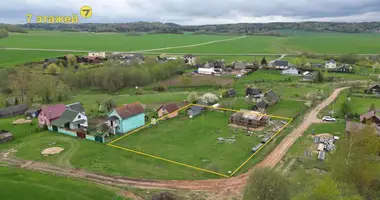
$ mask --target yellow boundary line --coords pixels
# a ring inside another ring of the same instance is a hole
[[[151,125],[151,123],[145,125],[126,134],[108,143],[107,145],[111,147],[120,149],[141,155],[161,160],[175,164],[198,170],[201,171],[206,172],[224,177],[230,177],[232,176],[238,171],[253,157],[258,153],[275,137],[286,127],[291,123],[293,119],[279,116],[262,114],[258,114],[258,115],[267,116],[274,118],[283,119],[289,120],[287,124],[286,124],[282,127],[263,145],[244,162],[235,170],[230,174],[232,175],[227,175],[213,171],[201,168],[172,160],[146,153],[130,149],[116,145],[112,144],[118,141]],[[172,112],[178,112],[191,106],[199,106],[216,110],[221,110],[235,112],[239,112],[239,110],[230,109],[226,108],[216,108],[211,106],[207,106],[199,104],[189,104],[187,105],[182,107]],[[170,113],[156,120],[159,121],[164,119],[169,115],[172,113]]]
[[[112,147],[121,149],[127,151],[142,155],[153,158],[161,160],[175,164],[183,166],[194,169],[201,171],[207,172],[210,173],[224,177],[230,177],[227,175],[212,171],[201,168],[186,164],[179,162],[164,158],[157,156],[156,156],[149,154],[134,150],[126,148],[111,144],[107,144]]]
[[[244,162],[230,175],[232,176],[238,171],[251,159],[259,152],[275,137],[286,127],[294,120],[292,119],[286,124],[275,134],[265,143],[254,153]]]

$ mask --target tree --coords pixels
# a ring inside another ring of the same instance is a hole
[[[267,168],[261,168],[254,171],[251,175],[246,186],[243,199],[246,200],[290,200],[290,189],[288,180],[281,174],[273,169]]]
[[[364,196],[370,192],[371,184],[378,178],[374,176],[378,171],[378,164],[373,160],[377,159],[380,147],[380,140],[375,129],[368,125],[366,128],[349,134],[342,139],[337,141],[337,146],[339,147],[327,162],[331,169],[331,175],[338,180],[345,183],[355,185],[360,194]]]
[[[60,68],[56,65],[58,64],[52,63],[48,65],[46,70],[44,71],[48,74],[50,74],[55,75],[59,73],[60,72]]]
[[[3,38],[8,37],[9,33],[8,35],[8,31],[3,28],[0,27],[0,38]]]
[[[17,105],[19,104],[19,101],[17,97],[16,96],[14,104]]]
[[[104,113],[108,113],[109,112],[116,107],[116,103],[115,103],[114,99],[110,98],[108,99],[103,100],[100,104],[99,111]]]
[[[214,94],[210,93],[207,93],[203,95],[198,99],[207,104],[213,104],[217,102],[218,101],[218,97]]]
[[[196,103],[199,98],[198,94],[195,92],[191,92],[188,96],[187,101],[190,103]]]
[[[370,107],[369,111],[376,111],[376,108],[374,103],[372,103]]]
[[[68,65],[73,67],[74,66],[76,65],[77,61],[76,56],[75,56],[71,54],[70,54],[65,57],[67,57],[67,61]]]
[[[315,81],[318,83],[320,83],[324,81],[325,79],[323,75],[319,70],[316,75]]]
[[[178,200],[179,198],[175,195],[173,193],[167,192],[161,192],[163,193],[159,193],[152,196],[152,200]]]
[[[267,62],[265,57],[263,57],[261,61],[261,65],[263,66],[267,66],[268,63]]]
[[[352,108],[350,102],[347,100],[345,100],[341,106],[340,112],[341,110],[342,114],[347,115],[352,114]]]

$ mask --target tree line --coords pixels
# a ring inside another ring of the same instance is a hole
[[[200,33],[230,33],[247,34],[270,33],[270,35],[279,35],[275,31],[284,30],[298,30],[318,32],[331,32],[354,33],[374,32],[380,29],[380,22],[343,23],[337,22],[313,22],[291,23],[248,23],[226,24],[208,25],[184,26],[173,23],[149,22],[135,22],[131,23],[98,23],[64,24],[41,24],[31,23],[18,26],[19,28],[55,30],[66,30],[70,29],[79,31],[98,32],[147,32],[170,33],[195,32]]]
[[[0,23],[0,30],[3,29],[4,29],[8,32],[24,33],[25,33],[29,32],[25,29],[21,27],[23,26],[17,25],[4,24]]]

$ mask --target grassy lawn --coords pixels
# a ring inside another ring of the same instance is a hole
[[[225,174],[229,171],[233,171],[245,160],[251,155],[251,148],[260,142],[260,138],[256,136],[247,136],[245,132],[241,131],[234,132],[228,125],[228,120],[231,113],[227,112],[225,116],[224,112],[209,111],[190,119],[186,116],[181,116],[165,121],[161,121],[157,126],[144,129],[121,140],[116,142],[116,145],[159,156],[176,161]],[[236,141],[232,144],[219,144],[217,138],[222,137],[231,137],[237,134]]]
[[[287,37],[283,40],[280,40],[281,44],[280,45],[293,49],[310,52],[319,53],[375,53],[380,51],[380,46],[376,44],[380,37],[378,34],[355,34],[333,33],[314,33],[310,35],[299,35],[295,36]]]
[[[373,103],[378,111],[380,108],[380,98],[365,98],[355,97],[351,97],[351,99],[350,103],[353,105],[352,108],[355,113],[362,114],[366,113],[369,109]]]
[[[312,134],[314,128],[314,134],[330,133],[331,134],[336,135],[340,135],[344,133],[345,127],[345,122],[339,122],[335,123],[328,123],[312,124],[307,130],[304,134]]]
[[[3,67],[11,67],[18,64],[21,64],[29,62],[33,62],[42,61],[47,58],[54,57],[62,56],[67,54],[69,53],[61,52],[56,52],[36,51],[32,51],[12,50],[4,50],[0,49],[0,68]]]
[[[74,200],[111,199],[117,198],[121,200],[122,198],[117,196],[117,190],[108,188],[95,184],[79,180],[58,176],[25,170],[16,168],[0,166],[0,186],[2,188],[1,194],[3,199],[21,200],[28,199],[48,200],[52,199],[63,200]]]
[[[282,100],[277,103],[277,104],[273,106],[268,108],[267,113],[271,115],[274,115],[279,116],[292,118],[296,113],[301,111],[305,106],[305,102],[288,100]]]
[[[22,115],[11,118],[6,118],[0,119],[0,129],[6,130],[11,132],[12,133],[14,137],[23,137],[31,134],[36,133],[37,127],[37,120],[35,119],[34,118],[31,124],[30,123],[13,125],[12,123],[16,120],[25,117]]]
[[[138,36],[128,36],[125,34],[113,33],[115,34],[104,34],[82,33],[58,32],[45,32],[39,33],[38,31],[31,34],[13,34],[6,38],[0,40],[0,47],[36,48],[60,49],[73,50],[100,51],[134,51],[159,48],[188,45],[207,42],[224,39],[232,38],[235,36],[204,35],[191,35],[161,34],[157,34]]]

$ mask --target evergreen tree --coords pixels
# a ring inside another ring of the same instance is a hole
[[[261,61],[261,65],[267,66],[266,65],[268,64],[265,57],[263,57]]]

